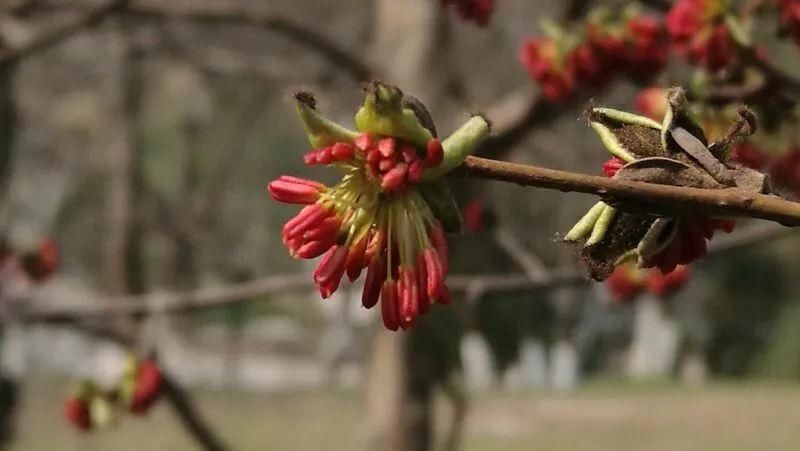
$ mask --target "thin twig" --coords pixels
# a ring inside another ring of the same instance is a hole
[[[5,48],[0,47],[0,66],[15,63],[21,59],[47,49],[88,28],[98,24],[111,15],[124,9],[129,0],[112,0],[104,4],[88,10],[76,19],[62,25],[49,29],[22,45],[13,47]]]
[[[463,166],[464,172],[470,176],[515,183],[524,186],[532,186],[569,192],[579,192],[597,195],[604,199],[624,204],[634,204],[637,208],[657,212],[667,209],[682,212],[694,212],[712,216],[751,217],[769,220],[788,226],[800,226],[800,203],[794,202],[774,196],[753,193],[734,188],[728,189],[704,189],[663,185],[640,182],[627,181],[499,161],[469,156]]]
[[[332,40],[312,29],[281,15],[255,8],[247,8],[229,3],[177,2],[163,2],[131,3],[125,10],[126,14],[136,18],[148,20],[180,20],[209,25],[234,25],[255,27],[284,36],[301,46],[308,49],[322,57],[329,63],[356,81],[367,81],[375,76],[375,71],[366,63],[352,52],[338,45]],[[39,6],[43,9],[82,9],[86,6],[66,6],[53,4]]]

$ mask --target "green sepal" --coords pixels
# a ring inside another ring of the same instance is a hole
[[[590,108],[586,115],[590,125],[608,151],[613,155],[628,163],[632,162],[639,158],[663,154],[661,147],[661,124],[649,118],[626,112],[608,108]]]
[[[413,110],[403,106],[403,94],[398,88],[373,81],[367,88],[367,94],[363,105],[355,115],[355,125],[360,132],[393,137],[409,141],[418,146],[424,148],[433,137],[432,133],[423,125]]]
[[[444,154],[444,159],[440,165],[426,170],[423,176],[423,180],[433,180],[441,177],[462,164],[468,155],[476,149],[488,136],[490,132],[490,124],[483,116],[475,115],[457,130],[442,142]]]
[[[418,190],[436,218],[441,222],[445,232],[451,234],[457,234],[462,232],[462,219],[456,202],[445,181],[441,179],[418,185]]]
[[[616,214],[616,209],[610,206],[606,205],[602,211],[595,224],[590,235],[585,244],[587,247],[598,243],[603,240]]]
[[[744,24],[733,14],[725,14],[725,22],[731,35],[736,43],[743,48],[750,48],[752,45],[751,32],[750,27],[748,27]]]
[[[311,93],[303,92],[295,94],[296,104],[296,109],[307,133],[312,148],[316,149],[332,145],[338,142],[351,142],[358,136],[357,132],[348,129],[326,118],[316,110],[316,101]]]
[[[594,227],[598,219],[607,206],[608,205],[601,201],[595,204],[572,228],[564,237],[564,241],[577,241],[586,237],[591,234]]]

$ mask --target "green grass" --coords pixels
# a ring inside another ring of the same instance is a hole
[[[605,382],[593,384],[569,395],[541,393],[493,393],[473,398],[463,446],[464,451],[520,451],[524,450],[565,451],[697,451],[800,450],[800,430],[797,425],[800,415],[800,386],[716,384],[702,389],[685,389],[664,384],[629,386]],[[360,449],[362,416],[358,394],[343,392],[310,392],[276,395],[250,395],[238,393],[202,392],[195,396],[205,414],[235,450],[303,450],[350,451]],[[81,434],[70,429],[60,418],[62,384],[36,382],[27,386],[18,424],[18,436],[12,451],[58,451],[168,451],[197,449],[175,421],[170,410],[162,404],[146,419],[125,417],[116,428],[89,434]],[[444,423],[447,408],[443,400],[438,401],[439,424]]]

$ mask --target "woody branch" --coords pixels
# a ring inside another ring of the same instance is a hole
[[[683,212],[697,212],[706,215],[726,217],[751,217],[777,222],[783,225],[793,227],[800,226],[800,203],[769,195],[752,193],[735,188],[723,189],[704,189],[663,185],[640,182],[628,181],[505,162],[471,156],[465,160],[462,170],[468,176],[515,183],[520,185],[559,190],[565,192],[578,192],[592,194],[621,205],[634,205],[636,209],[656,213],[667,210]]]

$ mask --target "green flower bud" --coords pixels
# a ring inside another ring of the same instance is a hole
[[[444,159],[440,165],[427,171],[423,177],[423,180],[432,180],[441,177],[462,164],[468,155],[477,148],[479,144],[485,140],[488,136],[490,131],[490,124],[483,116],[475,115],[451,135],[442,142],[442,146],[444,150]]]

